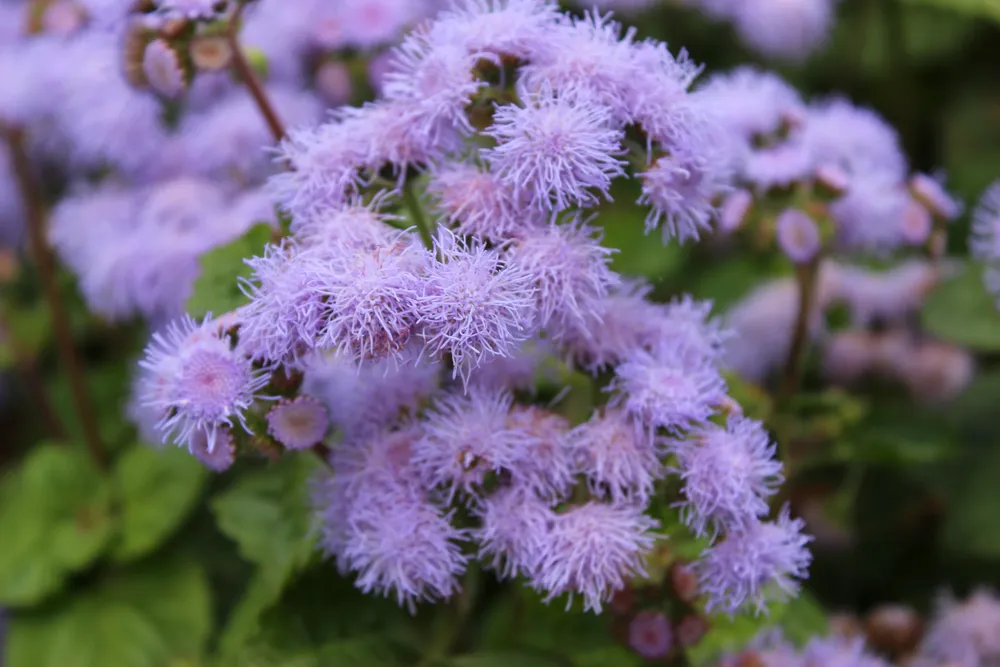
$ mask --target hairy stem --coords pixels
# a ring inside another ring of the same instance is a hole
[[[247,59],[240,45],[239,38],[239,27],[245,1],[237,2],[236,8],[230,19],[227,32],[227,39],[232,55],[232,61],[234,69],[250,93],[259,109],[275,141],[280,142],[287,136],[284,126],[274,107],[263,88],[259,79]]]
[[[818,254],[814,259],[806,263],[796,265],[796,277],[799,297],[797,315],[778,393],[778,399],[786,400],[797,394],[808,337],[809,321],[814,305],[820,259]]]
[[[419,201],[418,201],[411,182],[408,181],[404,184],[402,192],[403,200],[417,228],[423,243],[429,251],[434,249],[433,239],[429,225]]]
[[[3,128],[10,151],[12,165],[25,207],[30,253],[35,264],[46,302],[51,313],[59,360],[68,377],[74,409],[82,427],[85,442],[95,463],[102,468],[107,468],[108,458],[101,441],[95,410],[86,383],[82,364],[75,350],[69,319],[56,279],[55,267],[45,236],[46,216],[43,195],[34,177],[24,143],[24,134],[19,128]]]

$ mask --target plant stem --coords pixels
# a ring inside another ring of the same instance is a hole
[[[230,19],[227,31],[227,39],[232,55],[232,61],[234,68],[256,103],[275,141],[280,142],[287,136],[284,126],[274,107],[263,88],[259,79],[247,59],[240,45],[238,31],[243,10],[246,4],[245,0],[241,0],[237,5]]]
[[[480,583],[479,578],[481,573],[476,567],[470,566],[462,580],[462,588],[445,610],[448,617],[441,626],[429,650],[417,667],[426,667],[436,664],[450,656],[461,638],[466,622],[472,611],[476,593]]]
[[[796,265],[796,278],[799,296],[798,309],[790,346],[778,392],[778,399],[786,400],[794,396],[798,391],[804,356],[808,339],[809,320],[813,309],[820,262],[820,254],[808,262]]]
[[[25,207],[30,252],[34,261],[48,307],[51,313],[59,359],[68,377],[74,408],[82,428],[85,442],[95,463],[102,468],[107,468],[108,458],[102,444],[95,411],[86,383],[83,367],[76,353],[68,316],[56,280],[55,266],[45,238],[45,205],[42,193],[34,178],[24,143],[24,135],[20,128],[3,128],[10,151],[12,165]]]
[[[422,241],[428,250],[433,250],[434,246],[433,239],[429,225],[414,191],[411,181],[408,181],[404,184],[402,192],[403,200],[412,217],[420,235]]]
[[[32,401],[35,405],[50,437],[56,440],[66,440],[66,431],[45,390],[44,382],[31,354],[8,326],[3,332],[7,344],[11,351],[16,369]],[[4,319],[9,321],[9,309],[4,306],[3,311]]]

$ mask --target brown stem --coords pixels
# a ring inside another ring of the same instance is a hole
[[[785,400],[794,396],[798,389],[808,336],[809,322],[814,303],[820,259],[818,255],[808,262],[796,265],[796,278],[799,296],[797,317],[795,322],[791,344],[788,352],[778,393],[779,398]]]
[[[102,468],[106,468],[108,463],[107,455],[102,445],[95,410],[89,394],[82,365],[76,353],[68,316],[56,280],[55,266],[45,238],[45,204],[42,193],[34,178],[25,147],[23,130],[15,128],[2,128],[9,147],[12,165],[25,207],[30,252],[34,261],[48,307],[51,313],[59,359],[67,374],[74,408],[83,430],[84,440],[95,463]]]
[[[227,39],[232,55],[232,61],[234,68],[253,98],[275,140],[280,143],[287,135],[284,126],[262,86],[260,81],[247,59],[240,45],[238,34],[242,13],[245,5],[245,1],[238,2],[229,22],[227,33]]]
[[[30,398],[35,405],[50,437],[56,440],[64,440],[66,436],[66,431],[45,390],[45,386],[38,368],[34,362],[33,356],[21,341],[15,337],[9,326],[3,332],[12,354],[15,367]],[[3,307],[3,315],[8,316],[7,308]],[[10,317],[3,317],[9,321]]]

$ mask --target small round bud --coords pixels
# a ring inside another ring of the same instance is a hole
[[[675,629],[675,633],[678,644],[682,647],[687,648],[696,645],[708,631],[709,627],[706,619],[699,615],[695,614],[690,614],[682,619],[677,625]]]
[[[850,178],[846,171],[835,165],[828,164],[817,167],[814,173],[815,181],[817,188],[821,194],[831,197],[837,197],[842,195],[847,191],[850,182]]]
[[[825,374],[831,381],[840,384],[851,384],[862,378],[872,367],[876,360],[878,345],[875,334],[864,330],[837,332],[829,340],[824,351],[823,366]]]
[[[921,635],[921,620],[917,613],[911,608],[900,605],[883,605],[873,610],[868,616],[865,623],[865,629],[868,641],[874,648],[897,655],[908,652],[916,647]]]
[[[84,10],[72,0],[56,0],[45,7],[41,17],[42,29],[44,33],[66,36],[76,33],[83,25],[86,17]]]
[[[924,245],[930,237],[933,227],[933,221],[930,211],[919,201],[912,199],[906,205],[903,210],[901,222],[901,231],[902,239],[907,243],[914,246]]]
[[[300,396],[290,401],[284,399],[272,407],[267,416],[269,433],[279,442],[289,449],[297,450],[308,449],[322,440],[329,426],[328,414],[326,408],[316,400],[308,396]]]
[[[927,207],[933,215],[943,220],[951,220],[961,215],[962,205],[948,194],[940,181],[926,174],[919,173],[910,178],[909,187],[914,196]]]
[[[670,569],[669,576],[672,588],[678,599],[686,603],[692,602],[698,596],[698,579],[696,573],[686,564],[679,562],[675,562]]]
[[[163,22],[159,29],[159,36],[167,40],[174,40],[180,37],[190,24],[186,19],[180,18],[172,18]]]
[[[622,616],[629,614],[634,606],[636,595],[634,589],[630,587],[626,587],[614,593],[609,604],[611,609],[614,614]]]
[[[673,643],[673,634],[668,619],[661,611],[645,610],[639,612],[632,620],[629,626],[629,646],[637,653],[647,659],[655,659],[665,657],[671,650]]]
[[[795,264],[804,264],[813,259],[820,250],[821,242],[819,229],[814,220],[805,213],[796,209],[787,209],[778,218],[776,222],[776,234],[779,247]]]
[[[229,42],[225,37],[217,35],[209,35],[192,39],[189,48],[189,54],[196,69],[203,71],[217,71],[225,69],[230,65],[233,54]]]
[[[179,97],[186,88],[185,74],[177,54],[163,39],[157,39],[147,44],[143,58],[143,72],[150,87],[156,92],[165,97],[173,99]]]
[[[317,89],[328,103],[333,106],[339,106],[349,102],[352,92],[352,84],[349,69],[345,64],[338,62],[326,61],[316,70],[315,83]]]
[[[847,638],[852,638],[860,636],[862,632],[861,624],[858,618],[852,614],[848,613],[834,613],[829,615],[828,620],[828,625],[832,634],[836,636]]]

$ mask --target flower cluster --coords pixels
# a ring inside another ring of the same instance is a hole
[[[727,667],[748,664],[761,665],[765,667],[782,667],[822,665],[850,665],[860,667],[888,667],[891,663],[870,653],[866,648],[863,638],[847,638],[836,635],[813,638],[800,649],[786,639],[778,632],[765,632],[753,640],[743,651],[726,657],[719,662],[720,667]]]
[[[209,448],[257,423],[254,440],[268,438],[290,450],[329,445],[329,472],[315,482],[314,502],[325,550],[362,590],[394,596],[403,606],[450,596],[474,556],[503,577],[520,577],[548,598],[581,595],[585,609],[597,610],[644,570],[659,524],[650,512],[660,480],[673,471],[684,483],[678,503],[688,525],[711,542],[697,571],[709,605],[730,612],[762,605],[772,593],[793,593],[810,560],[801,523],[784,512],[768,522],[769,502],[783,475],[764,425],[739,415],[719,370],[728,333],[710,316],[711,305],[684,297],[662,305],[648,299],[650,287],[614,273],[593,210],[612,198],[612,182],[632,177],[640,186],[638,203],[649,208],[646,225],[670,242],[700,238],[716,220],[737,164],[721,126],[689,88],[700,67],[598,14],[567,16],[546,0],[468,1],[421,25],[389,53],[381,98],[360,107],[341,107],[322,126],[293,129],[278,150],[281,167],[265,186],[289,220],[291,234],[248,262],[253,275],[242,285],[250,302],[224,319],[185,325],[153,340],[139,385],[140,403],[156,410],[164,435],[198,452],[200,433],[209,433]],[[586,374],[600,399],[590,418],[575,416],[557,400],[543,406],[532,402],[540,382],[557,391],[569,373]],[[282,400],[265,403],[266,374]],[[190,376],[172,371],[198,358]]]

